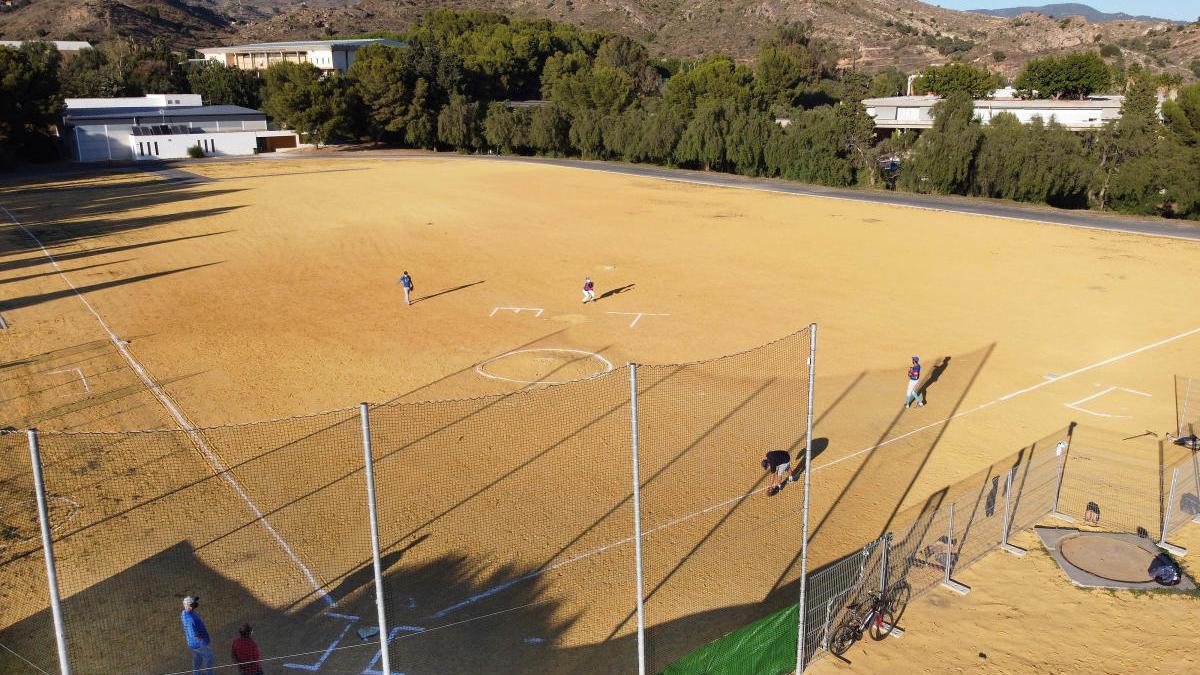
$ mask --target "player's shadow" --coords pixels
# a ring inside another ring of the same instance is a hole
[[[598,296],[597,300],[602,300],[632,290],[636,284],[629,284],[611,289]]]
[[[412,304],[416,304],[422,302],[444,295],[456,292],[462,290],[485,283],[487,280],[482,280],[473,282],[445,289],[439,291],[431,294],[414,298]]]
[[[925,380],[920,386],[917,392],[919,399],[928,404],[928,390],[935,384],[936,384],[948,367],[952,357],[948,355],[942,358],[940,362],[935,365]]]

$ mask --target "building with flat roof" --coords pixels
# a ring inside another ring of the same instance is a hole
[[[298,137],[294,132],[270,130],[265,114],[259,111],[232,105],[203,105],[199,95],[158,94],[141,97],[103,99],[66,98],[63,116],[64,137],[74,159],[81,162],[147,160],[187,157],[189,148],[198,147],[205,156],[249,155],[298,146]]]
[[[321,70],[345,73],[353,62],[357,50],[369,45],[378,44],[394,47],[403,47],[406,43],[385,39],[365,39],[323,40],[259,43],[234,46],[198,49],[206,61],[214,61],[245,70],[264,70],[276,63],[284,62],[309,63]]]
[[[1081,100],[1027,100],[1011,98],[980,99],[975,101],[975,115],[986,125],[998,114],[1009,113],[1027,125],[1037,116],[1047,123],[1053,121],[1071,130],[1081,130],[1101,128],[1111,120],[1119,119],[1124,96],[1096,96]],[[942,98],[935,95],[920,96],[903,96],[863,99],[868,115],[874,117],[876,129],[930,129],[934,120],[930,110]]]

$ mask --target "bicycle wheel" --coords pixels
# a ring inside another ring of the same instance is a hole
[[[890,633],[892,628],[897,625],[897,620],[895,615],[890,608],[885,607],[873,616],[869,625],[869,633],[872,639],[876,641],[880,641],[887,637]]]
[[[837,656],[841,656],[846,653],[857,639],[856,632],[854,628],[848,624],[842,624],[834,633],[829,645],[830,652]]]

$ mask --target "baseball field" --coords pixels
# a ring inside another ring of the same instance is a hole
[[[180,673],[191,667],[178,619],[179,598],[198,594],[220,664],[240,624],[251,622],[271,672],[378,673],[358,404],[375,403],[381,534],[396,673],[635,671],[627,363],[679,365],[754,350],[711,366],[646,369],[653,395],[646,436],[690,439],[684,449],[641,470],[655,531],[647,539],[646,618],[652,665],[659,669],[699,645],[796,598],[802,493],[796,485],[768,498],[759,459],[803,424],[809,323],[817,325],[811,555],[813,567],[843,556],[883,533],[899,511],[1074,421],[1131,435],[1175,429],[1175,375],[1200,373],[1199,242],[549,166],[451,157],[378,158],[340,155],[188,165],[201,181],[137,172],[0,182],[0,427],[39,428],[74,672]],[[24,433],[0,435],[0,672],[53,671],[55,657]],[[1029,655],[1019,631],[1005,635],[1011,673],[1030,665],[1069,673],[1087,649]],[[904,409],[906,370],[914,354],[926,365],[925,406]],[[1008,572],[1001,601],[1021,606],[1020,573]],[[930,657],[929,672],[955,672],[964,665]],[[405,270],[415,282],[410,306],[396,281]],[[585,275],[596,283],[596,303],[580,302]],[[1137,647],[1136,634],[1104,637]]]

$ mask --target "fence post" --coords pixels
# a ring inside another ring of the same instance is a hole
[[[815,365],[817,330],[817,324],[813,323],[809,325],[810,339],[810,346],[807,364],[808,368],[808,390],[804,470],[803,481],[802,530],[800,570],[800,584],[798,604],[798,637],[796,667],[796,674],[802,673],[806,664],[806,649],[807,555],[809,532],[810,483],[812,457],[813,404],[815,375]]]
[[[1070,435],[1067,441],[1060,441],[1056,448],[1058,452],[1058,477],[1053,507],[1049,516],[1068,522],[1075,522],[1075,517],[1059,512],[1059,504],[1065,473],[1065,466],[1070,448]]]
[[[969,593],[970,588],[963,584],[952,580],[951,575],[954,564],[954,524],[955,502],[951,502],[949,507],[948,522],[946,536],[946,548],[944,564],[944,577],[941,583],[951,590],[963,595]]]
[[[71,671],[67,653],[65,630],[58,585],[45,490],[37,431],[31,428],[27,433],[39,520],[46,569],[49,594],[60,671],[60,675],[70,675]]]
[[[373,455],[367,403],[363,402],[360,406],[361,429],[362,429],[370,529],[378,627],[380,638],[381,671],[386,675],[391,675],[389,647],[389,634],[386,621],[379,542],[374,473],[373,472]]]
[[[1005,499],[1005,508],[1003,522],[1003,528],[1001,540],[1001,548],[1006,551],[1015,555],[1022,556],[1026,554],[1026,550],[1008,543],[1011,523],[1011,517],[1012,485],[1013,477],[1019,465],[1011,468],[1008,473],[1006,480]]]
[[[1160,539],[1157,546],[1177,556],[1185,556],[1187,552],[1186,549],[1167,543],[1168,529],[1173,506],[1175,498],[1179,472],[1179,466],[1173,469],[1172,479],[1167,503],[1164,510],[1164,515]]]
[[[640,473],[637,394],[637,364],[630,361],[631,415],[632,467],[634,519],[636,578],[637,651],[639,675],[646,675],[645,625],[644,618],[644,595],[640,491]]]

